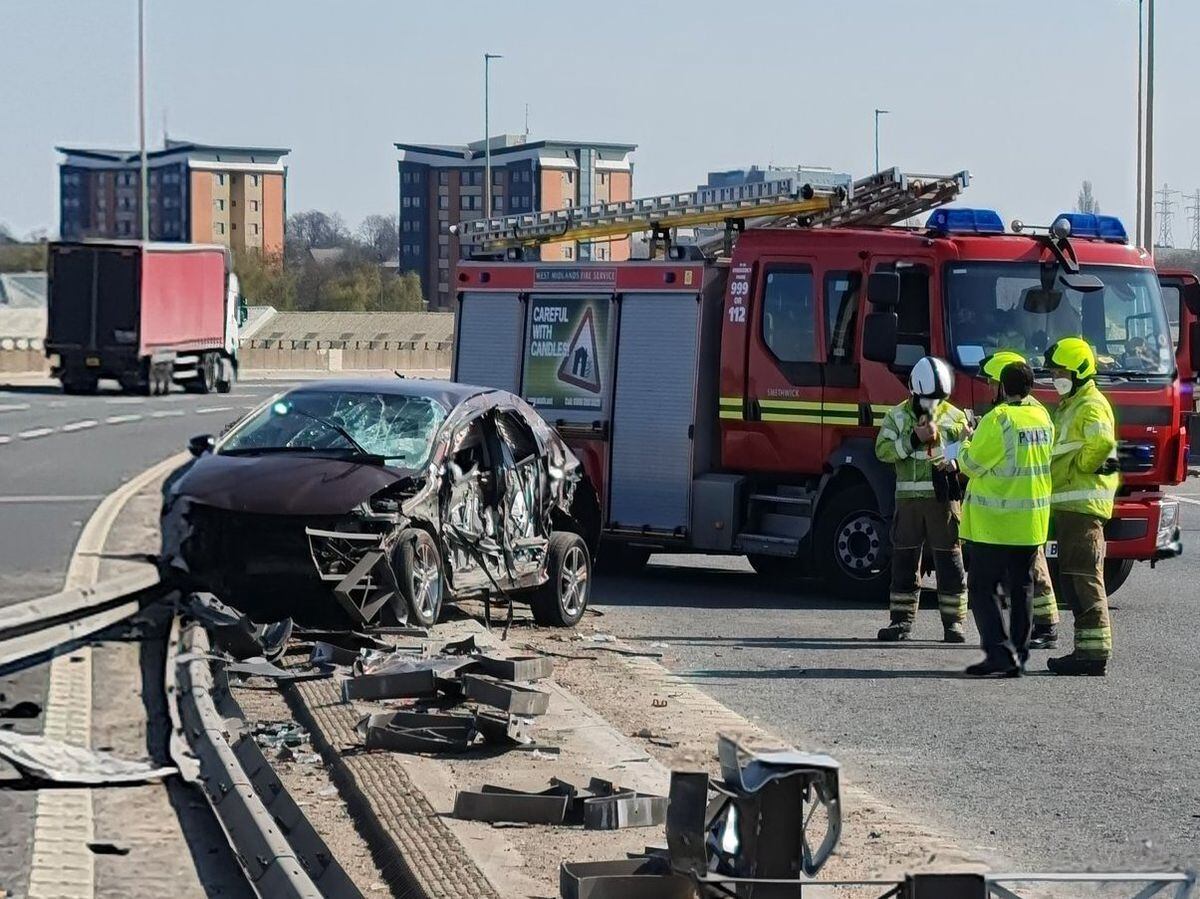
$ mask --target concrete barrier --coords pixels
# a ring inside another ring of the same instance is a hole
[[[0,372],[11,373],[49,374],[49,366],[43,351],[40,347],[36,349],[26,348],[0,348]]]
[[[299,370],[316,371],[447,370],[451,368],[452,343],[440,342],[312,341],[289,341],[249,340],[243,342],[239,351],[240,367],[245,370],[267,370],[278,371]]]

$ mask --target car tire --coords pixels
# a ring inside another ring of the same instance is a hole
[[[410,528],[401,533],[394,555],[394,567],[401,600],[405,605],[409,624],[430,628],[438,621],[443,604],[445,585],[440,554],[435,542],[428,532],[417,528]]]
[[[547,562],[547,581],[530,595],[530,604],[534,620],[541,625],[559,627],[574,627],[583,618],[590,595],[591,559],[587,545],[579,535],[568,532],[554,532],[550,539]]]
[[[856,484],[839,490],[822,504],[816,522],[816,557],[820,572],[832,590],[841,597],[859,601],[878,601],[886,597],[890,580],[890,538],[885,520],[880,513],[874,492],[868,484]]]

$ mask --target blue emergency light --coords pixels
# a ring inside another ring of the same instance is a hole
[[[934,211],[929,218],[926,225],[927,229],[941,232],[952,233],[1003,234],[1005,229],[1001,217],[995,210],[987,209],[943,207]]]
[[[1069,222],[1071,230],[1070,237],[1097,239],[1112,242],[1128,243],[1128,236],[1125,228],[1119,218],[1114,216],[1071,212],[1059,213],[1055,220],[1064,219]]]

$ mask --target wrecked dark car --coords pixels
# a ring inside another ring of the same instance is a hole
[[[196,461],[166,490],[162,515],[164,576],[185,589],[210,593],[258,622],[289,618],[314,627],[359,627],[368,623],[432,625],[447,601],[487,594],[528,602],[538,623],[571,627],[581,619],[589,598],[591,562],[601,529],[597,496],[578,459],[528,404],[508,392],[441,381],[400,378],[328,381],[302,385],[272,398],[217,440],[203,434],[188,443]]]

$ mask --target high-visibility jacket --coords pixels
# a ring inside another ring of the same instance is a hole
[[[932,480],[933,462],[943,457],[944,444],[961,440],[967,430],[967,420],[964,413],[948,401],[941,401],[929,416],[938,428],[941,438],[940,442],[931,446],[914,447],[912,435],[918,422],[918,415],[909,399],[891,408],[885,415],[877,437],[875,448],[878,459],[895,467],[897,500],[935,496]]]
[[[1051,476],[1051,455],[1054,438],[1054,427],[1048,412],[1035,398],[1027,397],[1021,400],[999,404],[984,415],[974,433],[959,454],[959,467],[970,479],[963,504],[960,535],[963,539],[981,543],[1016,546],[1038,546],[1047,540],[1052,487]]]
[[[1062,400],[1054,415],[1056,434],[1052,463],[1053,492],[1051,501],[1053,509],[1087,514],[1106,520],[1112,517],[1114,496],[1118,486],[1119,476],[1115,473],[1098,475],[1097,471],[1116,450],[1115,422],[1110,403],[1093,381],[1088,380],[1081,385],[1075,394]]]

